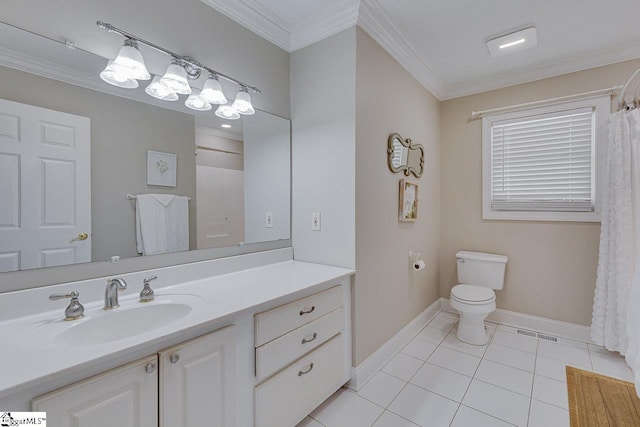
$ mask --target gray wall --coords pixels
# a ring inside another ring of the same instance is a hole
[[[92,261],[105,261],[116,255],[125,258],[137,256],[135,234],[135,203],[126,199],[126,194],[163,193],[182,195],[191,197],[189,216],[190,224],[190,247],[195,248],[196,225],[195,218],[195,159],[194,152],[195,132],[193,116],[128,100],[6,68],[0,66],[0,80],[12,83],[0,86],[0,98],[91,118],[91,161]],[[177,188],[167,187],[147,186],[146,181],[147,150],[152,150],[177,154]]]
[[[245,243],[275,240],[290,239],[290,218],[291,214],[290,203],[291,164],[290,121],[258,111],[251,119],[244,121],[244,169]],[[273,227],[266,227],[266,211],[272,212]]]
[[[293,222],[293,241],[296,259],[351,268],[355,267],[355,107],[356,31],[355,27],[293,53],[291,59],[292,154],[293,184],[292,198]],[[311,231],[311,215],[316,212],[321,214],[321,231]]]

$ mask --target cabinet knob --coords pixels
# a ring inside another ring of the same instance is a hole
[[[298,372],[298,376],[302,376],[307,374],[312,371],[313,367],[314,367],[314,363],[310,363],[309,367],[305,370],[301,370]]]
[[[179,361],[180,357],[179,353],[174,353],[169,356],[169,359],[172,364],[178,363],[177,362]]]
[[[311,313],[315,310],[315,306],[313,306],[309,309],[304,309],[299,312],[300,316]]]
[[[313,341],[317,338],[317,332],[314,332],[311,338],[307,339],[306,337],[304,338],[303,338],[301,343],[304,344],[309,343]]]
[[[154,372],[156,368],[156,364],[152,362],[149,362],[145,367],[146,374],[147,373],[152,373]]]

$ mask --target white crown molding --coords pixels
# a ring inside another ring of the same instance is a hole
[[[286,51],[291,52],[302,48],[333,35],[356,24],[358,14],[359,0],[345,0],[329,8],[326,8],[298,23],[289,23],[255,0],[238,0],[234,1],[218,0],[200,0],[204,3],[213,8]]]
[[[282,19],[260,4],[253,0],[237,0],[233,1],[223,0],[200,0],[204,3],[222,13],[255,33],[286,51],[291,52],[291,45],[290,24]]]
[[[619,47],[597,50],[557,61],[493,76],[447,85],[445,95],[442,100],[446,100],[498,89],[580,71],[634,59],[640,58],[640,41],[635,41]]]
[[[291,52],[303,48],[354,26],[357,24],[360,0],[345,0],[338,4],[306,19],[292,26],[290,30],[291,36],[290,42]]]
[[[421,55],[389,19],[381,5],[375,0],[361,0],[358,25],[366,32],[409,72],[417,80],[437,98],[441,100],[445,94],[445,86],[443,82],[429,64],[427,60]]]

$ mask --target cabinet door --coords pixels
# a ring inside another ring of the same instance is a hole
[[[235,350],[234,325],[222,329],[160,352],[160,427],[229,427],[234,425],[235,417]]]
[[[47,420],[52,426],[61,427],[111,427],[115,425],[119,427],[156,427],[158,423],[158,404],[157,400],[158,384],[157,355],[146,358],[41,396],[32,401],[32,411],[47,411]]]

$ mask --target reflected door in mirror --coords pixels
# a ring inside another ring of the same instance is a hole
[[[0,205],[0,272],[64,265],[91,260],[90,153],[90,124],[87,118],[0,99]]]

